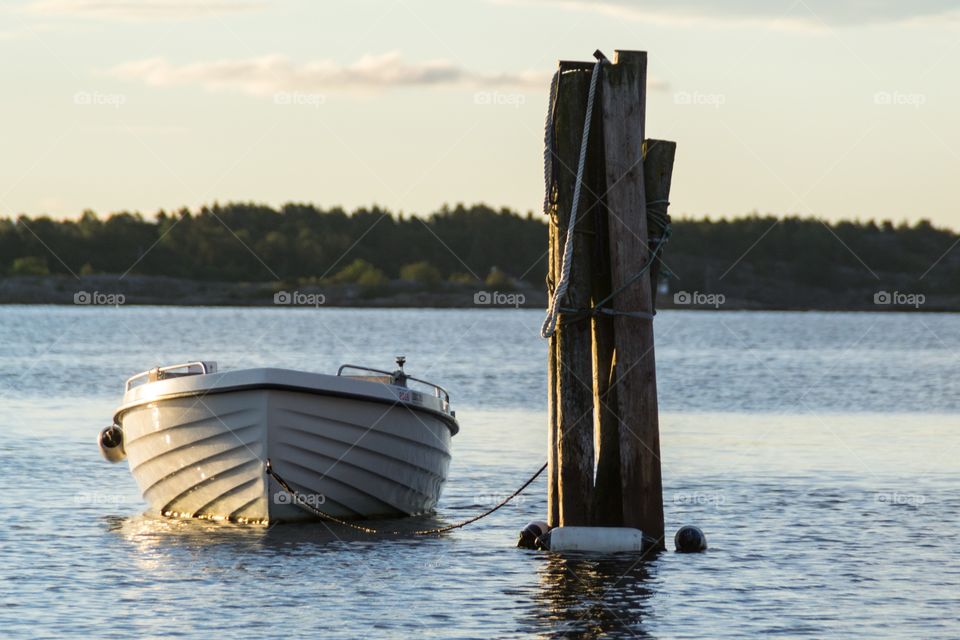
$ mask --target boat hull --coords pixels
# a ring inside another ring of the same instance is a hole
[[[410,516],[431,511],[436,505],[447,476],[450,458],[451,429],[443,417],[402,404],[275,388],[248,388],[239,390],[162,398],[129,407],[118,415],[130,468],[151,511],[168,516],[264,523],[316,519],[265,473],[265,461],[308,503],[334,517],[345,519]]]

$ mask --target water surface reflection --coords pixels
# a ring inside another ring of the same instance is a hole
[[[650,637],[643,623],[650,612],[650,598],[654,595],[651,574],[655,569],[655,559],[645,559],[630,555],[598,556],[579,554],[562,555],[550,553],[538,571],[540,589],[536,597],[538,606],[533,607],[539,627],[548,626],[555,638],[573,635],[580,637]]]

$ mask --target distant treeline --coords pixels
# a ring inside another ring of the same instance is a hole
[[[404,265],[431,265],[442,278],[484,278],[496,268],[533,282],[544,282],[546,239],[543,220],[483,206],[445,208],[425,218],[397,215],[378,208],[360,209],[349,214],[341,209],[322,210],[310,205],[288,204],[278,210],[262,205],[235,203],[205,207],[195,214],[185,209],[174,213],[160,212],[152,221],[138,214],[118,213],[104,219],[87,210],[78,220],[56,221],[46,218],[0,219],[0,273],[10,275],[57,273],[129,273],[224,281],[260,281],[334,277],[342,271],[360,271],[369,264],[390,279],[400,277]]]
[[[310,205],[288,204],[277,210],[263,205],[236,203],[206,207],[198,211],[161,212],[151,220],[132,213],[116,213],[103,220],[89,210],[76,220],[57,221],[47,218],[0,219],[0,275],[19,275],[125,273],[235,282],[293,281],[413,279],[435,284],[443,280],[465,282],[499,273],[541,287],[546,273],[547,221],[544,215],[496,210],[483,205],[447,207],[425,217],[397,215],[375,207],[348,213],[341,209],[322,210]],[[665,255],[672,290],[719,292],[758,306],[815,307],[848,306],[841,297],[854,290],[861,297],[870,291],[897,287],[934,294],[955,295],[960,278],[960,249],[949,251],[960,239],[956,233],[922,220],[914,224],[882,222],[843,222],[828,224],[811,218],[752,216],[728,220],[692,219],[674,220],[672,238]]]
[[[922,219],[913,224],[869,221],[827,223],[816,219],[751,215],[743,218],[712,221],[708,219],[675,221],[673,237],[664,259],[674,273],[672,288],[724,293],[741,301],[740,306],[767,306],[801,308],[850,308],[872,303],[872,293],[885,290],[928,294],[935,297],[933,306],[960,309],[960,235],[950,229],[934,227],[929,220]]]

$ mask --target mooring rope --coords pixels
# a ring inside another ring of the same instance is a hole
[[[597,83],[605,59],[601,57],[597,59],[592,70],[585,115],[584,125],[579,154],[576,178],[570,215],[568,223],[559,280],[553,292],[548,308],[546,317],[541,328],[541,337],[547,339],[555,334],[559,312],[559,302],[566,293],[569,283],[571,260],[573,249],[573,235],[576,224],[584,172]],[[550,132],[552,138],[552,105],[551,112],[548,116]],[[545,201],[546,205],[549,200],[549,192]],[[552,102],[556,102],[554,96]]]
[[[273,470],[271,462],[268,457],[265,467],[265,472],[276,480],[284,490],[292,496],[295,504],[321,518],[349,528],[370,534],[391,535],[410,535],[419,536],[436,535],[466,526],[491,514],[507,504],[529,486],[547,467],[547,463],[543,464],[538,471],[525,482],[512,494],[490,509],[478,515],[457,523],[440,528],[408,532],[395,530],[390,531],[380,530],[365,526],[338,518],[319,509],[307,501],[300,493],[296,491],[280,476]]]
[[[618,295],[646,275],[661,252],[664,246],[668,242],[672,232],[668,215],[660,234],[656,239],[648,260],[643,267],[611,293],[591,307],[583,309],[579,309],[564,307],[556,307],[555,312],[557,316],[563,315],[562,324],[571,323],[600,315],[621,316],[650,320],[654,318],[655,312],[629,311],[616,310],[606,306]],[[669,204],[666,200],[660,200],[655,202]],[[555,331],[557,321],[555,319],[553,325]],[[664,214],[655,213],[663,219]],[[543,337],[550,337],[552,333]]]
[[[543,207],[543,212],[549,215],[551,209],[554,180],[553,160],[554,150],[554,128],[553,124],[556,101],[561,74],[560,69],[553,75],[550,86],[548,106],[544,130],[544,177],[545,189]]]
[[[621,293],[644,276],[661,253],[671,234],[670,216],[665,211],[670,202],[664,199],[648,201],[646,210],[648,223],[648,234],[654,246],[646,263],[639,271],[601,301],[586,309],[575,309],[560,306],[560,302],[568,289],[573,248],[572,232],[576,224],[593,108],[597,83],[605,58],[599,57],[592,70],[572,206],[565,241],[559,281],[553,288],[547,311],[547,315],[541,327],[541,338],[549,338],[554,336],[560,315],[566,316],[562,323],[575,322],[602,314],[652,320],[655,313],[616,310],[605,306]],[[552,77],[544,135],[544,176],[545,190],[543,206],[544,213],[550,214],[553,202],[554,172],[553,168],[554,146],[554,120],[558,90],[561,74],[559,70]],[[659,227],[659,235],[652,234],[654,226]],[[663,205],[663,209],[654,209],[651,205]]]
[[[594,305],[592,310],[598,310],[611,301],[616,296],[621,293],[647,273],[660,252],[670,237],[671,231],[669,223],[663,230],[654,247],[650,254],[649,258],[642,268],[635,274],[625,281],[622,285],[612,292],[602,300]],[[632,312],[621,312],[613,310],[606,310],[614,314],[627,314]]]

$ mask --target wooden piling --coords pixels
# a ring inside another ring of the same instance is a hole
[[[559,282],[567,233],[573,244],[567,295],[560,301],[561,317],[549,349],[548,523],[552,526],[600,525],[637,527],[664,549],[664,532],[653,328],[652,319],[660,261],[650,263],[652,248],[668,226],[667,209],[676,144],[668,141],[644,140],[646,53],[617,50],[613,64],[605,64],[597,90],[576,227],[569,229],[592,64],[561,61],[561,78],[553,115],[556,204],[551,213],[549,267],[551,291]]]
[[[620,313],[614,317],[614,341],[616,353],[616,378],[613,385],[616,389],[619,420],[619,443],[623,525],[640,529],[657,542],[657,548],[664,548],[664,529],[654,346],[653,335],[651,282],[648,276],[639,279],[616,295],[612,306]],[[645,122],[646,52],[617,51],[612,65],[606,68],[602,84],[603,129],[606,146],[607,205],[609,212],[611,283],[614,291],[623,286],[650,260],[643,164]]]
[[[548,458],[547,483],[547,522],[550,527],[556,527],[560,525],[559,508],[559,485],[557,452],[558,448],[557,373],[557,335],[555,334],[549,338],[548,351]],[[559,233],[555,223],[556,211],[550,210],[551,222],[549,226],[548,281],[549,283],[548,292],[551,296],[559,280]]]
[[[613,384],[616,369],[615,361],[613,317],[599,316],[594,319],[594,392],[596,467],[592,521],[595,526],[623,526],[622,510],[619,438],[619,421],[617,415],[617,399],[616,388]]]
[[[614,328],[612,315],[599,314],[592,319],[593,341],[593,377],[595,424],[594,429],[595,461],[596,466],[592,522],[597,526],[622,526],[620,460],[616,389],[611,386],[615,369]],[[602,197],[592,210],[595,233],[593,245],[592,304],[596,305],[611,294],[611,268],[609,254],[609,230],[606,198]],[[597,156],[589,158],[600,174],[598,193],[603,194],[606,190],[606,174],[603,152]],[[602,128],[592,129],[602,144]]]
[[[644,181],[646,198],[648,205],[648,231],[651,241],[665,233],[665,227],[669,222],[668,208],[673,166],[676,152],[676,142],[652,139],[647,139],[644,143]],[[652,304],[655,309],[661,270],[664,261],[658,258],[651,264],[650,275]]]
[[[599,526],[623,526],[620,462],[618,404],[616,386],[612,384],[616,376],[613,317],[601,314],[593,319],[594,347],[594,390],[596,469],[595,478],[593,524]],[[648,223],[651,242],[665,233],[669,218],[667,212],[676,142],[647,139],[643,146],[643,171],[648,211]],[[608,217],[605,196],[593,212],[596,235],[594,246],[593,297],[594,305],[605,299],[611,292]],[[650,276],[652,304],[655,305],[661,262],[657,258],[651,266]]]
[[[589,525],[593,491],[593,468],[594,460],[593,437],[592,335],[590,321],[574,321],[574,313],[562,316],[556,332],[556,380],[557,468],[559,521],[562,526]],[[569,309],[589,309],[590,303],[592,216],[578,215],[575,228],[568,228],[572,209],[578,162],[590,80],[590,71],[581,69],[567,70],[561,66],[563,73],[558,89],[555,115],[557,182],[557,274],[567,234],[572,234],[574,262],[571,267],[568,289],[562,304]],[[590,188],[581,188],[581,199],[578,210],[581,215],[588,206]]]

